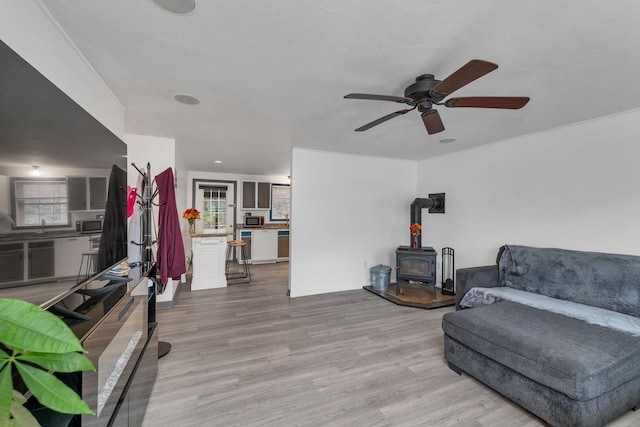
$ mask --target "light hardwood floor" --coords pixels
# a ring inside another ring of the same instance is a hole
[[[175,307],[158,311],[160,339],[172,343],[172,351],[159,362],[159,371],[143,426],[421,426],[543,426],[542,421],[469,377],[459,376],[447,368],[443,358],[441,316],[452,308],[428,310],[397,306],[364,290],[360,290],[289,299],[286,295],[288,264],[252,265],[253,283],[192,292],[185,286],[180,290]],[[610,425],[618,427],[640,425],[640,412],[631,412]]]

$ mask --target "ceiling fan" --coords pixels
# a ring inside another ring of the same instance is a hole
[[[404,97],[399,96],[353,93],[343,96],[347,99],[358,99],[392,101],[407,104],[413,108],[397,111],[377,119],[358,128],[354,131],[364,131],[391,119],[416,109],[421,112],[421,116],[428,133],[433,134],[444,131],[444,126],[439,114],[432,106],[437,105],[443,105],[449,108],[458,108],[462,107],[479,108],[520,109],[528,103],[530,97],[466,97],[450,98],[443,102],[444,98],[460,88],[498,68],[497,64],[485,60],[473,59],[442,81],[438,80],[431,74],[424,74],[417,77],[415,82],[407,87],[404,92]]]

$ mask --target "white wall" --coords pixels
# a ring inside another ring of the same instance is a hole
[[[175,139],[144,135],[130,134],[128,133],[124,135],[124,140],[127,144],[128,161],[129,165],[127,170],[128,178],[128,184],[134,186],[139,174],[130,163],[135,163],[137,167],[145,172],[148,162],[151,168],[151,179],[168,168],[175,168]]]
[[[190,194],[188,176],[188,169],[187,169],[183,154],[182,154],[184,150],[177,150],[175,152],[175,160],[174,175],[176,179],[176,200],[178,212],[182,222],[182,214],[187,206],[187,195]]]
[[[341,154],[294,148],[292,152],[292,192],[290,290],[293,297],[339,291],[358,289],[369,283],[370,267],[380,264],[395,266],[395,250],[398,245],[409,245],[410,204],[416,196],[417,162],[411,161]]]
[[[640,142],[640,111],[633,111],[431,159],[420,161],[418,168],[418,188],[421,193],[437,190],[446,192],[446,214],[423,216],[423,245],[439,249],[446,246],[454,247],[456,268],[494,264],[498,247],[504,244],[513,244],[632,254],[640,254]]]
[[[175,139],[133,134],[125,134],[124,139],[127,144],[128,158],[129,165],[127,171],[128,186],[136,186],[139,173],[130,163],[135,163],[137,167],[146,172],[148,162],[151,168],[151,182],[160,173],[169,168],[175,169]],[[178,282],[169,279],[163,294],[156,297],[159,304],[171,305],[179,286]],[[158,208],[154,207],[153,211],[154,215],[154,224],[152,224],[152,232],[155,240],[155,232],[158,222]],[[176,194],[176,201],[180,197]]]
[[[15,51],[116,135],[122,139],[124,132],[124,108],[90,65],[38,0],[0,0],[0,39]]]

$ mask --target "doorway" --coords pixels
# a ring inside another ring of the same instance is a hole
[[[236,181],[219,181],[199,180],[194,182],[193,187],[193,195],[194,205],[201,213],[203,233],[227,230],[229,232],[234,232],[236,228]]]

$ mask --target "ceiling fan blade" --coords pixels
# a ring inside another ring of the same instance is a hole
[[[408,112],[413,110],[413,107],[412,109],[400,110],[377,119],[358,128],[354,130],[358,132],[363,131],[365,131],[375,126],[384,122],[400,115],[406,114]]]
[[[468,84],[477,79],[498,68],[498,65],[494,63],[482,60],[475,59],[470,61],[452,74],[443,80],[431,89],[431,93],[437,95],[444,97],[452,93],[456,90]]]
[[[414,101],[412,98],[396,96],[386,95],[367,94],[359,93],[353,93],[344,96],[345,99],[356,99],[373,100],[392,101],[400,103],[410,104]]]
[[[437,110],[432,109],[427,112],[422,113],[422,118],[425,126],[427,130],[428,134],[434,134],[445,130],[443,123]]]
[[[527,97],[461,97],[459,98],[450,98],[445,102],[445,106],[452,108],[468,107],[473,108],[488,108],[511,109],[519,109],[525,106],[531,98]]]

